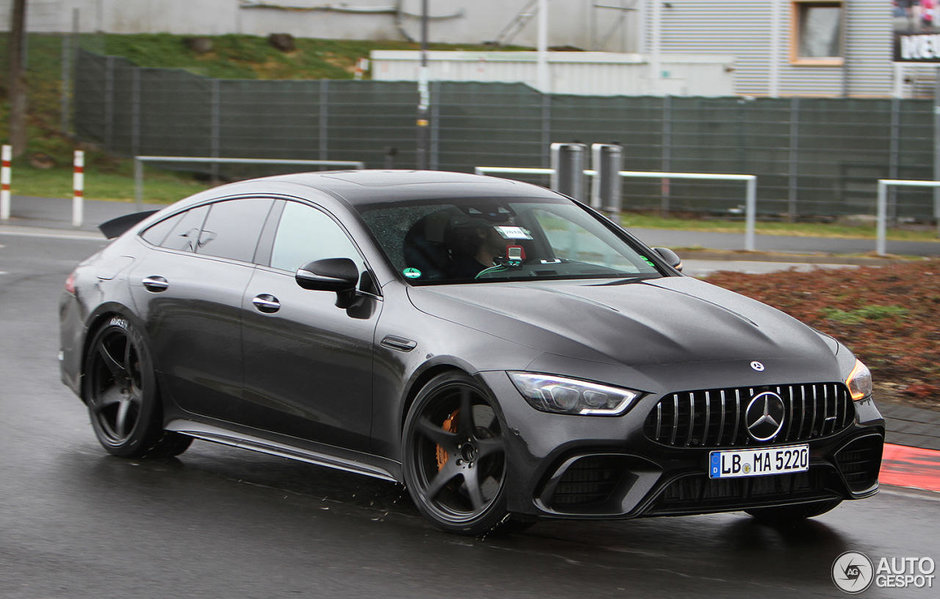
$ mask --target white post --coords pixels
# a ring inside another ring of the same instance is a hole
[[[877,190],[877,230],[876,253],[879,255],[886,255],[886,236],[887,198],[886,190],[887,186],[885,181],[879,179]]]
[[[540,92],[545,93],[551,93],[550,77],[548,63],[548,54],[547,50],[548,42],[548,0],[539,0],[537,18],[537,86]]]
[[[931,188],[935,191],[940,190],[940,180],[910,180],[888,179],[879,179],[877,191],[877,235],[876,250],[879,255],[884,255],[886,250],[885,243],[887,222],[887,190],[889,186],[912,187],[924,187]],[[934,215],[938,220],[938,237],[940,237],[940,202],[935,192],[933,206]]]
[[[74,151],[73,174],[73,215],[72,222],[73,226],[78,227],[82,225],[83,219],[84,159],[84,152],[80,150]]]
[[[934,217],[936,222],[937,230],[937,238],[940,238],[940,195],[934,193]]]
[[[753,176],[746,181],[747,188],[746,193],[746,226],[745,249],[748,251],[755,251],[755,232],[756,210],[756,177]]]
[[[10,217],[10,199],[11,168],[12,149],[10,145],[2,145],[2,166],[0,166],[0,220],[7,221]]]
[[[143,211],[142,198],[143,200],[143,163],[140,159],[140,157],[135,157],[134,162],[135,197],[135,206],[138,212]]]

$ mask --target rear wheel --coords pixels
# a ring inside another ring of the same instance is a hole
[[[841,503],[842,499],[835,499],[826,501],[796,505],[754,509],[746,510],[746,513],[767,524],[776,525],[791,524],[823,514],[835,508]]]
[[[113,317],[102,327],[95,332],[86,357],[83,382],[83,393],[89,412],[92,425],[99,442],[111,454],[123,457],[141,458],[150,457],[167,457],[180,454],[190,445],[192,438],[163,430],[162,415],[152,363],[144,340],[125,318]]]
[[[405,483],[419,511],[440,528],[450,532],[481,536],[511,521],[506,509],[507,454],[503,427],[490,395],[471,378],[461,373],[446,373],[435,378],[420,391],[409,412],[404,429],[403,462]]]

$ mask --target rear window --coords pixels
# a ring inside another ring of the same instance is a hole
[[[177,214],[155,224],[143,232],[141,236],[144,240],[157,246],[172,250],[193,252],[195,250],[202,224],[208,211],[208,207],[200,206]]]
[[[140,236],[149,243],[156,246],[161,246],[169,233],[184,215],[184,212],[163,220],[153,225],[144,231]]]

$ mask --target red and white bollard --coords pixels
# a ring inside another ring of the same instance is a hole
[[[361,57],[357,60],[354,71],[354,80],[362,80],[364,73],[369,67],[369,59]]]
[[[0,166],[0,220],[7,221],[10,217],[10,204],[11,200],[10,193],[12,149],[10,145],[2,145],[2,166]]]
[[[84,152],[80,150],[74,151],[73,172],[73,217],[72,222],[73,226],[77,227],[81,226],[83,219],[83,199],[84,177]]]

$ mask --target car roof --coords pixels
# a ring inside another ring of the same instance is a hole
[[[541,197],[559,199],[558,194],[536,185],[494,177],[441,171],[369,170],[351,170],[349,171],[313,172],[282,175],[255,180],[254,182],[287,183],[309,187],[321,192],[327,193],[354,205],[397,202],[401,201],[440,198],[504,197]]]

